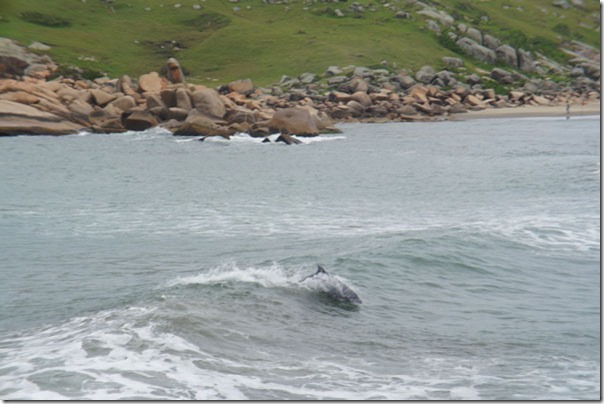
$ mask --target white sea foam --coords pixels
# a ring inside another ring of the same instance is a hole
[[[238,282],[259,284],[264,287],[290,287],[296,285],[297,281],[295,273],[284,270],[284,268],[276,263],[266,267],[256,267],[240,268],[235,261],[229,261],[225,263],[200,274],[187,277],[180,277],[168,282],[167,286],[171,287],[179,285],[189,285],[202,284],[207,285]]]
[[[245,133],[236,133],[228,139],[218,136],[200,137],[180,139],[176,139],[177,142],[186,142],[203,140],[204,142],[211,143],[226,144],[233,143],[246,144],[244,143],[255,144],[263,144],[265,137],[253,137]],[[339,140],[343,140],[347,138],[342,135],[323,135],[312,137],[301,137],[293,135],[293,138],[300,140],[304,144],[309,144]],[[276,142],[276,140],[279,136],[279,134],[274,134],[266,137],[271,141],[269,144],[275,144],[279,145],[283,143]]]
[[[49,328],[34,334],[5,338],[0,353],[3,365],[0,369],[0,394],[7,399],[72,399],[77,398],[110,400],[127,398],[182,399],[242,399],[246,397],[238,390],[236,377],[199,367],[193,362],[210,357],[198,347],[176,335],[158,331],[152,319],[153,308],[130,308],[122,310],[105,311],[91,317],[76,318],[62,325]],[[57,378],[57,383],[53,383],[53,377]]]
[[[246,360],[243,354],[235,360],[211,354],[181,336],[162,328],[157,317],[159,307],[132,307],[103,311],[89,317],[78,317],[62,324],[26,334],[4,336],[0,349],[0,396],[10,400],[87,399],[99,400],[140,399],[240,400],[270,397],[316,399],[357,400],[456,399],[473,400],[491,397],[491,386],[511,386],[507,398],[528,399],[538,397],[544,399],[596,399],[599,395],[599,363],[576,362],[563,358],[548,358],[548,368],[522,367],[514,374],[498,375],[498,369],[513,366],[514,358],[461,358],[412,353],[402,361],[400,369],[386,370],[359,358],[344,361],[327,354],[320,357],[283,357],[267,354],[260,359]]]

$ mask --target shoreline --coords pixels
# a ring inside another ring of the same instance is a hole
[[[536,106],[532,105],[522,105],[514,107],[492,108],[477,111],[469,111],[465,113],[449,116],[449,120],[461,121],[466,120],[504,118],[526,118],[549,117],[556,117],[567,118],[566,105],[549,105],[551,106],[540,105]],[[587,101],[585,105],[577,104],[571,104],[570,109],[570,119],[579,116],[601,116],[601,105],[599,101]]]
[[[86,131],[102,134],[142,131],[154,127],[169,129],[174,136],[198,137],[203,138],[218,136],[227,139],[239,132],[270,141],[268,135],[281,134],[275,141],[291,144],[298,143],[291,135],[307,137],[340,132],[334,125],[340,123],[440,122],[490,118],[543,117],[568,117],[600,114],[600,91],[599,70],[580,77],[564,86],[545,79],[520,78],[515,89],[499,95],[491,86],[501,69],[459,81],[447,70],[438,72],[426,65],[413,77],[404,69],[397,72],[360,66],[332,67],[322,75],[306,74],[265,87],[256,86],[250,78],[238,80],[213,88],[187,82],[177,59],[169,58],[160,72],[152,71],[135,78],[125,75],[118,78],[102,77],[92,80],[76,77],[51,76],[58,66],[50,63],[41,74],[36,70],[34,75],[0,74],[0,136],[39,135],[61,136]],[[10,42],[18,50],[27,52],[16,43]]]

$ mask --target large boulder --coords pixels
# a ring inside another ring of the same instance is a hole
[[[500,68],[493,68],[490,74],[490,77],[497,81],[498,83],[505,84],[511,84],[515,81],[514,80],[510,72]]]
[[[41,111],[30,106],[7,100],[0,100],[0,136],[31,135],[61,135],[74,134],[83,129],[85,126],[68,121],[63,118],[51,113]]]
[[[17,78],[24,75],[29,75],[32,77],[40,79],[46,78],[52,74],[57,68],[56,64],[46,55],[40,55],[29,52],[27,49],[21,46],[16,42],[7,38],[0,38],[0,78]]]
[[[424,66],[417,72],[415,76],[416,80],[422,83],[426,84],[430,84],[434,79],[436,75],[435,69],[430,66],[426,65],[427,66]]]
[[[157,72],[151,72],[151,73],[140,75],[138,82],[139,91],[143,92],[158,93],[162,90],[163,86],[162,80]]]
[[[463,67],[464,63],[462,59],[461,58],[453,57],[448,57],[446,56],[442,58],[443,61],[448,67],[457,68]]]
[[[95,104],[102,107],[106,106],[108,104],[117,98],[118,97],[114,94],[110,94],[102,90],[98,89],[95,89],[91,91]]]
[[[168,80],[172,83],[181,83],[185,82],[184,75],[179,62],[174,58],[169,58],[166,64],[166,75]]]
[[[276,111],[268,124],[269,127],[284,133],[294,134],[302,136],[315,136],[319,134],[319,128],[317,127],[317,123],[310,110],[302,107],[293,107],[291,108],[281,109]]]
[[[157,126],[159,122],[157,120],[154,115],[149,112],[145,111],[135,111],[131,113],[124,113],[122,116],[122,122],[124,127],[128,130],[137,131],[141,131]]]
[[[501,44],[501,42],[496,38],[488,34],[484,34],[486,35],[483,35],[483,45],[489,48],[489,49],[496,50]]]
[[[462,49],[464,53],[477,59],[483,62],[490,64],[494,64],[496,61],[496,55],[494,51],[486,47],[481,45],[472,39],[467,37],[463,37],[456,42],[458,46]]]
[[[518,68],[523,71],[532,72],[536,71],[537,66],[530,53],[530,52],[526,51],[522,49],[517,49],[518,63]]]
[[[176,136],[200,136],[204,137],[209,136],[220,136],[228,139],[235,132],[220,124],[221,122],[214,119],[198,111],[193,110],[182,125],[172,133]]]
[[[107,105],[109,105],[120,110],[124,112],[126,112],[136,107],[137,105],[135,100],[132,96],[128,95],[127,95],[120,97],[112,101]]]
[[[496,51],[496,60],[507,64],[514,67],[518,67],[518,60],[517,56],[516,49],[509,45],[505,44],[496,48],[495,53]]]
[[[206,88],[193,92],[191,97],[193,102],[193,106],[198,110],[207,114],[213,116],[217,118],[223,118],[226,112],[225,106],[218,92],[210,88]]]
[[[176,103],[176,107],[179,108],[187,110],[187,111],[192,109],[191,95],[190,95],[189,91],[183,88],[178,88],[175,93]]]
[[[236,92],[244,95],[248,95],[254,92],[255,88],[252,80],[248,79],[240,80],[231,82],[226,86],[229,92]]]

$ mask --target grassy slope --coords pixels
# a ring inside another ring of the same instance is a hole
[[[237,4],[242,11],[233,12],[234,3],[222,0],[114,0],[114,13],[100,0],[0,0],[0,35],[16,39],[25,44],[35,40],[53,45],[50,55],[60,63],[69,63],[103,71],[114,77],[123,74],[137,75],[153,70],[158,70],[169,56],[176,56],[191,75],[188,81],[202,83],[223,83],[235,79],[248,77],[260,84],[275,82],[284,74],[296,75],[306,71],[321,73],[329,65],[345,66],[351,64],[368,66],[375,65],[384,59],[401,67],[416,69],[426,64],[442,67],[441,56],[454,56],[453,52],[441,46],[433,33],[425,29],[423,19],[398,20],[377,1],[359,0],[361,4],[378,3],[378,12],[365,12],[365,18],[341,18],[311,13],[329,6],[324,4],[313,5],[310,10],[303,10],[303,0],[290,0],[289,11],[282,5],[267,5],[258,0],[242,0]],[[467,23],[503,38],[513,30],[522,31],[528,39],[540,38],[555,43],[575,37],[599,48],[601,35],[593,28],[599,25],[599,4],[593,0],[585,0],[586,11],[554,8],[550,0],[433,0],[426,1],[465,19]],[[220,13],[230,18],[230,24],[218,30],[201,32],[186,22],[207,11]],[[47,27],[22,21],[20,13],[35,11],[64,18],[71,22],[71,26],[59,28]],[[174,39],[187,47],[183,50],[163,53],[145,41],[159,42]],[[570,36],[561,36],[552,29],[561,22],[569,28]],[[403,9],[412,10],[405,0],[397,2]],[[81,56],[93,56],[97,61],[81,61]],[[346,10],[349,3],[330,5]],[[203,10],[193,10],[193,4],[202,4]],[[486,22],[480,20],[480,15],[487,15],[490,19]],[[175,3],[183,6],[175,9]]]

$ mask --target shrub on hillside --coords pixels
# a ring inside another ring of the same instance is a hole
[[[50,15],[37,12],[25,12],[20,14],[20,18],[28,22],[38,25],[50,27],[67,27],[71,25],[71,24],[68,20],[58,17]]]

